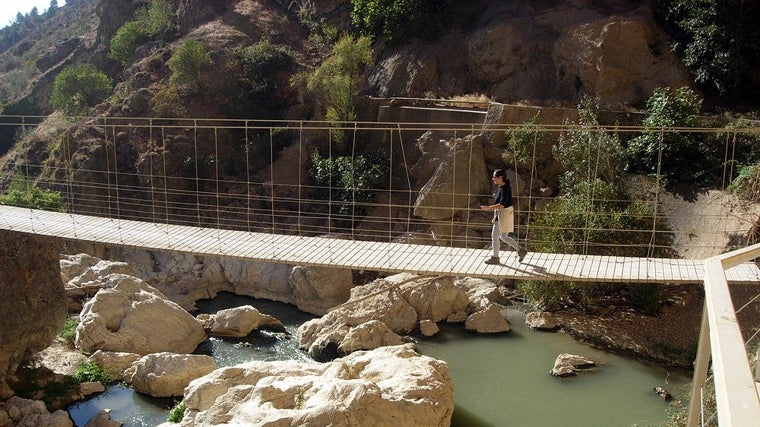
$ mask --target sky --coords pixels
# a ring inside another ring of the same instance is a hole
[[[0,0],[0,28],[4,27],[14,22],[17,15],[20,11],[24,15],[28,14],[34,7],[37,7],[38,13],[41,14],[45,12],[49,8],[51,1],[49,0]],[[66,4],[66,0],[58,0],[58,7],[62,7]]]

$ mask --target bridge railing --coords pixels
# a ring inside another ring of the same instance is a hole
[[[653,214],[648,222],[638,221],[637,228],[606,228],[605,216],[618,214],[620,223],[632,223],[637,212],[586,212],[587,222],[571,221],[576,212],[560,212],[555,222],[540,221],[555,198],[556,187],[535,174],[539,167],[534,151],[551,149],[551,144],[523,147],[486,147],[483,154],[473,155],[465,150],[460,154],[480,159],[480,165],[465,162],[454,166],[434,191],[440,215],[417,215],[425,180],[451,151],[454,142],[485,131],[501,135],[520,129],[522,125],[442,123],[343,123],[236,120],[97,117],[66,119],[0,116],[0,131],[11,127],[33,147],[28,156],[12,158],[14,175],[31,180],[41,187],[60,192],[68,212],[169,223],[286,234],[327,234],[367,240],[400,241],[479,248],[490,245],[491,213],[479,210],[478,205],[492,202],[492,189],[487,182],[462,183],[461,176],[469,174],[469,168],[483,168],[483,157],[490,156],[490,163],[499,162],[494,153],[524,157],[512,180],[518,238],[531,248],[556,243],[545,239],[545,232],[559,229],[578,238],[562,242],[566,251],[583,254],[591,248],[613,251],[624,245],[631,255],[643,256],[671,248],[675,235],[668,227],[668,223],[683,223],[692,213],[680,210],[676,199],[659,193],[659,183],[641,191],[650,194],[645,202]],[[339,153],[353,158],[367,147],[381,149],[387,157],[388,169],[387,186],[378,188],[356,185],[349,192],[339,179],[324,187],[313,182],[309,159],[318,150],[323,157],[334,157]],[[704,223],[721,225],[705,227],[699,232],[709,237],[690,244],[690,249],[720,253],[728,240],[742,246],[749,221],[739,229],[721,228],[730,208],[719,206],[699,218]],[[532,130],[554,140],[574,128],[570,125],[540,125]],[[614,132],[641,133],[643,128],[618,126]],[[691,132],[719,132],[723,129],[690,129]],[[627,201],[596,199],[588,202],[622,203]],[[8,186],[6,175],[0,181],[0,192]],[[728,182],[737,172],[727,170]],[[485,182],[491,171],[481,170]],[[599,128],[592,132],[608,132],[612,129]],[[535,139],[527,138],[527,144],[536,144]]]
[[[712,367],[717,417],[719,426],[747,426],[760,424],[760,399],[758,395],[759,388],[753,376],[744,340],[741,332],[725,275],[725,270],[737,265],[760,257],[760,243],[751,246],[706,259],[704,280],[705,290],[705,304],[695,364],[687,426],[692,427],[705,424],[705,416],[702,407],[704,393],[710,363],[712,359]]]

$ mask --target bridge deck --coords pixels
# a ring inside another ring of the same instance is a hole
[[[442,274],[497,279],[509,278],[516,279],[616,282],[699,283],[703,280],[703,260],[695,260],[579,255],[530,252],[520,264],[514,252],[503,252],[501,265],[486,265],[482,261],[490,255],[490,250],[337,239],[324,237],[307,237],[171,225],[51,212],[0,205],[0,229],[46,236],[154,250],[186,252],[202,255],[227,257],[297,265],[326,266],[385,272],[407,272],[421,274]],[[755,263],[745,263],[725,271],[729,283],[760,283],[760,270]]]

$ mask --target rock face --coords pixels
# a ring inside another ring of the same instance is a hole
[[[410,345],[381,348],[366,352],[356,352],[346,357],[324,364],[308,364],[294,361],[268,362],[250,362],[216,370],[210,374],[192,381],[185,391],[186,413],[179,426],[221,425],[311,425],[316,426],[339,425],[366,425],[441,426],[450,425],[453,408],[453,385],[446,363],[416,353]]]
[[[0,306],[2,313],[0,317],[0,390],[6,378],[14,373],[19,365],[27,356],[47,348],[63,327],[67,312],[66,300],[58,266],[58,242],[38,236],[33,236],[0,230]]]
[[[598,94],[603,104],[642,104],[655,88],[663,86],[675,87],[689,85],[690,80],[687,72],[669,46],[670,41],[655,21],[649,5],[631,1],[611,2],[582,2],[566,0],[536,5],[519,2],[492,2],[480,18],[480,24],[466,30],[457,29],[432,43],[417,41],[395,48],[388,48],[383,51],[368,77],[370,91],[379,96],[397,96],[420,97],[432,92],[443,98],[464,93],[486,93],[495,101],[507,103],[526,101],[539,105],[547,105],[557,102],[575,104],[584,93]]]
[[[111,274],[100,279],[103,288],[89,301],[85,304],[80,315],[80,323],[77,328],[75,342],[77,349],[86,353],[91,353],[97,350],[146,354],[167,351],[177,353],[192,353],[200,343],[207,338],[201,323],[175,303],[169,300],[159,291],[136,277],[120,274]]]

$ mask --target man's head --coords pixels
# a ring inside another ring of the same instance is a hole
[[[498,185],[502,185],[506,183],[507,181],[506,175],[506,171],[503,169],[496,169],[493,173],[492,178],[493,182]]]

